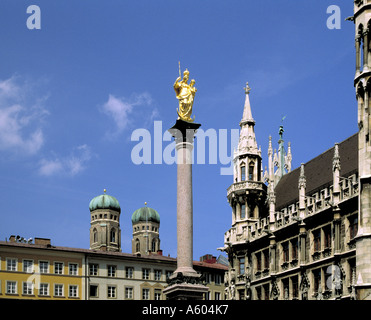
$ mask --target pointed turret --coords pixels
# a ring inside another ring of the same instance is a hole
[[[242,118],[239,124],[241,128],[240,133],[240,137],[238,146],[234,153],[234,176],[233,183],[228,189],[227,196],[233,210],[232,225],[239,224],[238,228],[242,229],[242,225],[246,226],[249,219],[257,220],[260,216],[261,209],[264,205],[261,199],[263,194],[266,194],[266,187],[263,181],[262,172],[262,165],[261,150],[257,144],[254,129],[255,121],[252,115],[249,95],[251,90],[247,82],[244,89],[245,95],[245,100]]]
[[[243,115],[240,125],[241,127],[246,123],[250,123],[253,125],[255,125],[255,120],[254,120],[252,115],[250,102],[249,95],[251,89],[248,84],[248,82],[246,82],[246,87],[244,87],[245,93],[245,101]]]
[[[249,95],[251,89],[247,83],[244,89],[245,93],[245,101],[242,119],[241,118],[240,125],[241,129],[240,133],[240,137],[238,147],[238,151],[237,149],[239,155],[248,153],[257,155],[261,155],[260,154],[257,144],[254,130],[255,122],[252,115],[250,102]]]

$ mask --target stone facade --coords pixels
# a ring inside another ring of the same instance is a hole
[[[246,130],[242,127],[239,146],[235,154],[235,172],[233,184],[228,189],[227,196],[232,209],[232,226],[225,234],[225,245],[221,250],[227,252],[229,260],[229,270],[226,274],[225,281],[228,299],[254,300],[269,299],[291,300],[354,299],[371,300],[371,155],[369,98],[371,90],[370,43],[368,34],[371,23],[371,1],[355,1],[354,16],[349,19],[355,22],[356,38],[356,73],[354,82],[358,106],[358,122],[359,132],[333,147],[291,172],[291,147],[285,152],[282,125],[279,130],[278,152],[273,152],[272,137],[269,138],[268,159],[268,166],[262,178],[256,175],[246,175],[244,159],[258,159],[257,163],[259,171],[260,154],[256,152],[255,142],[243,151],[241,141],[256,141],[252,128],[255,123],[252,119],[250,104],[245,102],[242,123],[248,123],[251,128]],[[360,49],[363,42],[363,55]],[[244,90],[247,96],[250,90]]]
[[[6,241],[0,241],[0,298],[11,299],[76,300],[165,300],[163,290],[167,285],[167,278],[176,270],[176,258],[162,256],[157,254],[141,255],[120,252],[62,247],[52,245],[51,241],[46,242],[38,242],[36,237],[33,243],[23,243],[10,239]],[[224,300],[224,274],[228,267],[214,261],[210,263],[202,261],[193,261],[193,268],[203,276],[203,280],[209,289],[203,298],[213,300]]]

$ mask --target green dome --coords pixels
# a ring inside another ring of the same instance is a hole
[[[93,211],[97,209],[110,209],[116,211],[121,212],[121,209],[118,201],[115,197],[105,194],[96,197],[91,200],[89,206],[89,211]]]
[[[157,211],[151,208],[147,207],[143,207],[138,209],[132,214],[132,218],[131,219],[133,224],[138,222],[141,221],[150,221],[160,223],[160,217]]]

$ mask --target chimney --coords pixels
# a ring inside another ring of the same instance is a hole
[[[41,245],[50,246],[51,244],[51,240],[46,238],[39,238],[35,237],[34,242],[37,245]]]
[[[162,250],[158,250],[157,253],[157,254],[162,256],[163,255],[163,251]]]

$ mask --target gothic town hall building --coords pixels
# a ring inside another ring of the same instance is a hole
[[[370,113],[371,85],[371,52],[369,31],[371,27],[371,0],[355,0],[354,5],[354,16],[350,18],[355,24],[356,71],[354,80],[358,117],[358,132],[296,169],[291,170],[291,149],[289,144],[285,152],[283,137],[283,126],[280,127],[277,153],[273,148],[271,136],[269,140],[268,155],[268,166],[263,175],[261,150],[257,147],[250,101],[250,89],[247,83],[245,90],[246,95],[238,147],[234,154],[234,171],[233,182],[227,190],[227,197],[232,210],[232,226],[225,234],[223,251],[228,254],[229,269],[225,276],[226,294],[228,299],[245,300],[277,299],[281,300],[348,299],[371,300],[371,122]]]

